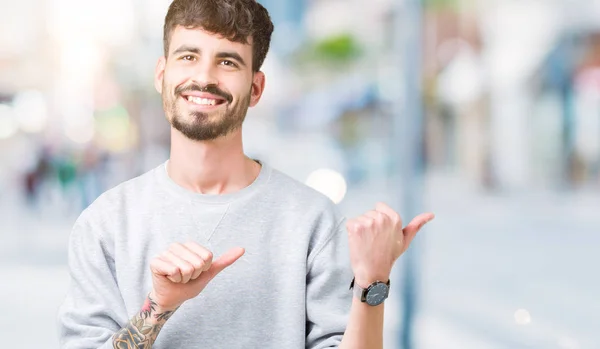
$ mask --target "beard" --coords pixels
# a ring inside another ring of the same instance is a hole
[[[250,102],[251,90],[236,103],[232,105],[232,96],[213,85],[209,85],[203,88],[196,85],[176,88],[171,95],[169,91],[163,84],[163,106],[168,120],[172,126],[190,140],[199,141],[204,141],[213,140],[227,135],[241,128],[247,112]],[[181,94],[187,91],[191,91],[208,92],[221,97],[225,99],[225,108],[211,112],[187,111],[182,110],[182,106],[177,103]]]

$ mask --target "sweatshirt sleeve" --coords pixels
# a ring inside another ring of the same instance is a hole
[[[74,225],[69,241],[69,259],[70,283],[66,298],[58,311],[59,340],[61,349],[93,349],[113,348],[111,336],[128,322],[126,309],[117,284],[113,260],[108,247],[100,237],[98,227],[88,219],[89,215],[84,212]]]
[[[352,273],[349,255],[348,238],[345,226],[343,219],[318,251],[313,259],[308,261],[306,300],[307,319],[306,326],[306,349],[337,348],[340,344],[346,328],[352,301],[352,292],[348,289],[352,279]]]

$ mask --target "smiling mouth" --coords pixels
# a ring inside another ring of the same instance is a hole
[[[225,100],[219,99],[204,98],[192,96],[183,96],[187,101],[193,104],[201,106],[213,106],[220,105],[225,103]]]

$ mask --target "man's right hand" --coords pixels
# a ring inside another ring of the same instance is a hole
[[[175,243],[171,245],[169,249],[153,259],[150,264],[153,281],[153,289],[150,294],[150,298],[163,310],[173,310],[189,299],[196,297],[216,275],[232,264],[244,254],[245,250],[241,248],[233,248],[214,261],[212,253],[207,249],[194,242],[188,242],[184,244]]]

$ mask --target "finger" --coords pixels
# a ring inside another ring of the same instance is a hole
[[[190,279],[195,279],[206,269],[206,261],[200,256],[188,248],[184,245],[180,244],[174,244],[170,247],[170,251],[182,259],[186,261],[192,265],[193,269]]]
[[[359,233],[367,231],[369,231],[374,227],[375,223],[375,219],[367,216],[360,216],[354,219],[357,223],[357,230],[355,230]]]
[[[382,212],[374,210],[372,210],[365,213],[364,216],[369,217],[373,219],[377,222],[384,224],[391,220],[391,218],[386,214]]]
[[[434,213],[423,213],[414,218],[403,230],[403,233],[406,245],[409,245],[420,229],[427,223],[435,218]]]
[[[392,223],[402,226],[402,220],[400,215],[385,203],[380,202],[376,204],[376,206],[375,210],[383,213],[389,217],[392,221]]]
[[[173,253],[173,252],[169,250],[162,253],[162,257],[173,264],[179,269],[181,278],[180,282],[185,283],[189,282],[194,270],[194,268],[191,263],[190,263]]]
[[[349,234],[355,234],[359,231],[360,227],[360,223],[355,219],[351,219],[346,222],[346,227],[348,231]]]
[[[159,275],[164,276],[168,278],[175,275],[180,276],[180,272],[178,268],[170,262],[166,261],[159,256],[152,259],[150,263],[150,268],[152,273]],[[174,280],[169,279],[172,281]]]
[[[213,254],[211,251],[195,242],[191,241],[184,244],[185,247],[189,249],[195,253],[203,259],[205,264],[201,271],[205,271],[209,269],[212,263],[213,258]]]
[[[177,283],[181,283],[181,274],[179,268],[168,260],[162,257],[163,256],[158,256],[151,261],[151,269],[155,274],[163,276],[170,280],[172,282]]]
[[[246,251],[242,248],[238,248],[231,249],[219,257],[218,259],[214,260],[210,268],[206,273],[210,279],[214,278],[216,275],[231,265],[241,257]]]

